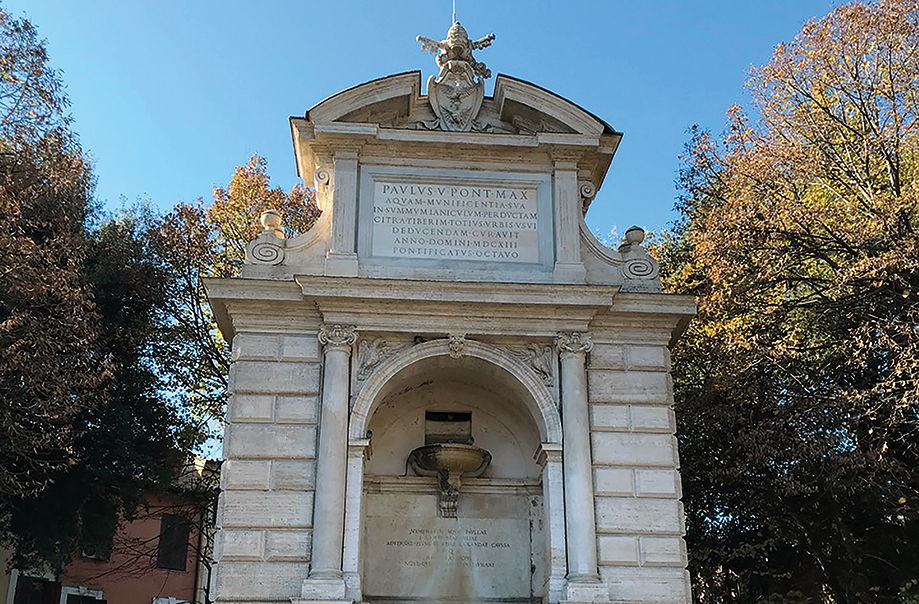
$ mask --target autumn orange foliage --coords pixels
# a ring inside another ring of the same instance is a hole
[[[732,106],[723,137],[694,129],[682,172],[681,222],[660,248],[666,289],[699,294],[700,314],[674,356],[675,391],[680,426],[691,566],[700,602],[771,601],[902,602],[917,585],[909,582],[919,574],[919,424],[919,1],[882,0],[842,6],[825,18],[808,22],[793,41],[778,46],[770,63],[752,71],[748,84],[756,114]]]

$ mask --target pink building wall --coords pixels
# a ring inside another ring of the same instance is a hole
[[[199,532],[195,521],[189,532],[189,543],[184,571],[157,568],[157,547],[159,542],[162,514],[177,514],[177,506],[187,505],[183,500],[176,497],[150,498],[150,508],[140,511],[138,520],[121,524],[115,538],[109,560],[95,560],[77,557],[66,567],[62,582],[63,587],[82,587],[103,591],[103,599],[112,604],[151,604],[153,598],[159,597],[190,601],[194,601],[198,569]],[[203,595],[196,600],[203,602]]]

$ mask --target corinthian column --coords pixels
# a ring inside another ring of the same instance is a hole
[[[349,363],[352,346],[357,336],[354,326],[321,325],[318,339],[324,348],[320,428],[314,504],[311,568],[309,577],[303,584],[303,596],[321,599],[344,599],[344,582],[342,578],[342,558],[347,457],[347,434],[349,387]]]
[[[561,364],[560,388],[563,416],[563,461],[565,496],[565,519],[567,536],[568,580],[567,601],[595,601],[599,598],[608,600],[608,594],[599,582],[590,442],[586,356],[593,346],[589,335],[572,332],[557,334],[556,346],[560,354]]]

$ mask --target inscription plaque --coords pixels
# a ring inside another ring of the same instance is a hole
[[[373,185],[371,255],[379,257],[447,260],[495,261],[505,263],[539,263],[539,212],[538,183],[487,184],[471,182],[467,184],[408,181],[404,182],[376,180]]]
[[[365,585],[364,590],[369,597],[390,599],[445,598],[459,599],[494,598],[528,598],[530,593],[530,550],[528,521],[523,519],[506,519],[372,516],[367,518],[367,549]]]

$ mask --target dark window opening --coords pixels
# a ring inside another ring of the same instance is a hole
[[[13,604],[58,604],[60,599],[61,589],[61,583],[45,579],[35,578],[20,575],[17,580]]]
[[[471,412],[437,411],[425,411],[425,445],[448,443],[472,444],[472,435]]]
[[[75,594],[68,594],[66,600],[66,604],[106,604],[106,600],[98,599],[91,596],[87,596]]]
[[[161,520],[160,534],[158,548],[158,568],[172,570],[185,571],[188,554],[188,547],[190,528],[188,521],[183,516],[164,514]]]

